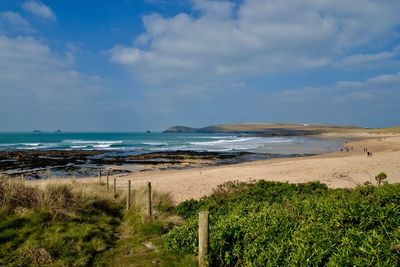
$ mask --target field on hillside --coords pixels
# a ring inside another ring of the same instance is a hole
[[[296,185],[283,183],[261,181],[252,184],[230,182],[216,189],[213,195],[197,201],[193,200],[182,203],[177,208],[177,212],[188,220],[183,227],[176,228],[164,236],[164,244],[176,252],[197,254],[197,215],[199,210],[208,210],[210,214],[210,250],[209,261],[212,266],[369,266],[400,266],[400,184],[377,186],[368,185],[360,186],[353,190],[347,189],[329,189],[323,184],[317,182]]]

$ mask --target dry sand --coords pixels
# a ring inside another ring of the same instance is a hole
[[[400,182],[400,135],[345,134],[329,134],[330,137],[344,137],[351,140],[343,146],[353,147],[353,151],[347,152],[336,152],[317,156],[297,158],[264,160],[239,164],[182,170],[170,170],[142,172],[126,175],[117,175],[112,177],[117,179],[117,186],[125,187],[129,179],[134,187],[143,186],[150,181],[154,190],[169,192],[176,203],[193,198],[198,198],[211,193],[213,188],[222,183],[235,180],[244,181],[265,179],[264,180],[298,183],[318,180],[333,188],[342,187],[353,187],[368,181],[375,183],[374,177],[381,172],[385,172],[388,176],[388,182],[393,183]],[[369,158],[363,150],[366,146],[374,155]],[[85,182],[96,181],[95,177],[81,180]]]

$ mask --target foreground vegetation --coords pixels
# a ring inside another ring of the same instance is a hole
[[[306,265],[321,266],[400,266],[400,184],[388,185],[383,174],[378,174],[377,181],[381,186],[364,185],[353,189],[329,189],[323,184],[316,182],[304,184],[292,184],[262,181],[247,183],[230,182],[218,187],[211,196],[184,202],[174,208],[167,194],[153,193],[154,218],[150,221],[142,215],[147,192],[141,190],[134,190],[131,210],[125,211],[125,198],[122,193],[116,200],[101,184],[86,185],[75,183],[64,185],[46,185],[36,186],[0,179],[0,266],[196,266],[198,223],[197,218],[199,210],[208,210],[210,214],[210,248],[209,261],[211,266],[302,266]]]
[[[105,190],[103,185],[97,184],[86,185],[78,184],[58,185],[50,184],[39,186],[34,186],[21,182],[0,179],[0,266],[155,266],[193,266],[194,257],[187,257],[165,251],[161,243],[161,235],[177,222],[170,220],[169,212],[172,208],[171,203],[167,195],[153,194],[156,216],[150,223],[142,215],[141,209],[146,194],[141,190],[135,191],[131,211],[125,211],[125,200],[122,193],[116,200]]]
[[[329,189],[324,185],[317,182],[296,185],[283,183],[261,181],[256,183],[228,183],[217,188],[213,195],[197,201],[193,200],[182,203],[177,208],[177,212],[188,220],[183,227],[176,228],[164,236],[165,246],[180,253],[197,253],[197,213],[201,210],[208,210],[210,214],[210,250],[209,261],[212,266],[381,266],[400,266],[400,184],[379,186],[365,185],[352,190],[348,189]]]

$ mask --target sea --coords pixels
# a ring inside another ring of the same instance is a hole
[[[39,150],[88,150],[111,151],[118,153],[139,154],[152,152],[169,151],[181,151],[240,152],[286,154],[320,154],[340,149],[341,144],[344,140],[313,137],[265,137],[242,134],[172,133],[121,132],[41,132],[19,133],[0,133],[0,151]]]

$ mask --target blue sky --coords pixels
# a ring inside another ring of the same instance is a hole
[[[29,131],[33,129],[76,131],[121,131],[162,130],[172,125],[202,126],[219,123],[244,122],[284,122],[352,124],[369,127],[400,125],[400,1],[356,0],[352,1],[338,0],[246,0],[240,1],[206,0],[173,1],[163,0],[122,0],[118,1],[92,0],[79,1],[47,0],[0,0],[0,131]]]

